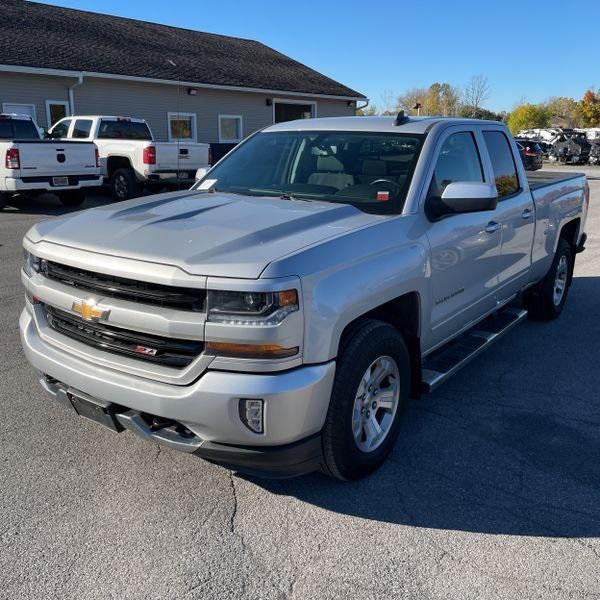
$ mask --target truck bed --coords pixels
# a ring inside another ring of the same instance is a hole
[[[543,171],[526,172],[527,179],[531,190],[539,189],[562,181],[566,181],[581,177],[585,177],[585,174],[580,172],[568,172],[562,171],[554,172],[541,170]]]

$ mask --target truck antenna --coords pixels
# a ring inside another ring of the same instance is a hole
[[[402,125],[409,121],[409,119],[405,114],[404,110],[400,110],[396,118],[395,123],[396,126]]]

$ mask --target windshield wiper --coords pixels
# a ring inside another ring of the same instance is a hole
[[[287,192],[282,192],[280,199],[287,200],[292,200],[308,202],[312,202],[313,200],[309,198],[305,197],[299,196],[294,195]]]

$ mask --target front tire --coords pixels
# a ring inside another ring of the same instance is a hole
[[[120,168],[114,172],[111,178],[111,190],[113,198],[117,201],[122,201],[137,197],[140,194],[141,188],[132,169],[128,168]]]
[[[63,206],[70,208],[76,208],[82,205],[85,200],[85,193],[80,190],[73,190],[59,193],[58,197]]]
[[[384,322],[369,319],[361,322],[353,329],[351,335],[342,345],[338,359],[335,378],[329,408],[322,435],[323,451],[323,461],[322,468],[325,473],[342,480],[354,480],[367,476],[381,466],[391,451],[398,435],[403,411],[408,399],[410,387],[410,361],[408,351],[401,335],[395,328]]]
[[[526,305],[531,319],[542,321],[548,321],[557,318],[561,313],[565,305],[572,277],[573,261],[573,252],[570,244],[565,239],[560,239],[551,268],[546,275],[529,293],[526,299]]]

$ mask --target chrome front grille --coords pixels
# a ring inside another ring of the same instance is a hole
[[[186,367],[203,352],[204,345],[201,341],[170,338],[136,332],[102,323],[87,321],[55,307],[43,303],[43,308],[49,327],[61,334],[89,346],[112,353],[127,356],[148,362],[178,368]]]
[[[178,287],[141,281],[103,274],[44,260],[42,264],[42,272],[47,278],[89,293],[93,293],[107,297],[112,297],[147,304],[195,312],[201,312],[205,311],[206,292],[204,289]]]

